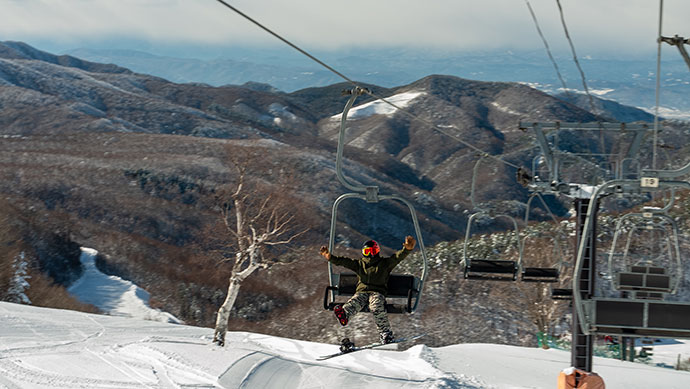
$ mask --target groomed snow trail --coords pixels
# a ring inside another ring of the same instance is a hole
[[[6,303],[0,303],[0,388],[177,388],[181,387],[214,388],[295,388],[372,387],[387,389],[412,388],[478,388],[475,384],[465,385],[434,367],[420,356],[422,345],[403,352],[365,350],[356,357],[344,356],[327,363],[318,363],[316,356],[333,351],[336,346],[249,333],[228,332],[226,347],[221,348],[212,344],[212,329],[120,317],[89,314]]]

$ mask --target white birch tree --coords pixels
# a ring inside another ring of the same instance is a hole
[[[230,313],[238,296],[242,282],[256,270],[260,268],[265,268],[269,266],[263,255],[263,249],[269,246],[286,245],[307,231],[293,232],[294,215],[287,209],[281,207],[275,195],[270,195],[259,201],[253,196],[259,196],[258,192],[252,192],[248,184],[248,169],[254,159],[250,158],[231,158],[232,163],[238,173],[237,185],[228,190],[225,195],[220,197],[221,203],[221,214],[222,220],[234,251],[234,257],[225,261],[232,262],[232,266],[227,295],[217,314],[214,337],[213,342],[224,347]]]

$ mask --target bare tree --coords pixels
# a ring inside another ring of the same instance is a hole
[[[222,220],[234,251],[234,257],[224,260],[232,263],[232,267],[227,296],[217,314],[214,338],[213,342],[220,346],[224,346],[230,313],[239,293],[242,282],[258,268],[269,266],[263,255],[263,249],[269,246],[286,245],[307,231],[294,232],[292,227],[294,218],[289,209],[281,206],[279,199],[280,195],[272,194],[258,201],[259,193],[250,189],[248,171],[253,162],[257,162],[258,158],[247,158],[249,153],[240,153],[244,158],[230,157],[231,162],[238,174],[237,183],[234,187],[228,188],[224,195],[219,196]]]

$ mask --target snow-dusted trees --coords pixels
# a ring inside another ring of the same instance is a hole
[[[27,296],[25,292],[30,286],[28,280],[28,279],[32,277],[27,274],[28,263],[25,257],[25,253],[23,251],[16,256],[12,266],[13,273],[7,293],[7,301],[16,303],[31,304],[30,300]]]
[[[233,149],[228,151],[230,161],[237,174],[235,183],[222,190],[218,196],[220,212],[228,239],[228,243],[234,252],[233,256],[226,258],[232,265],[227,295],[217,314],[214,338],[213,342],[223,347],[230,314],[239,292],[242,282],[258,268],[268,266],[262,251],[268,246],[284,245],[289,243],[307,230],[295,231],[293,224],[294,218],[289,208],[282,203],[282,193],[260,194],[266,192],[257,190],[257,185],[252,185],[249,174],[250,170],[255,170],[261,161],[259,153]]]

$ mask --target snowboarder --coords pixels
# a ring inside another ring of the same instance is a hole
[[[341,325],[345,326],[350,318],[362,310],[368,304],[369,309],[372,313],[380,336],[380,341],[384,344],[393,342],[394,338],[385,308],[385,296],[387,292],[387,283],[392,270],[415,248],[416,240],[411,236],[407,236],[403,244],[403,248],[390,257],[381,257],[379,244],[373,240],[366,241],[362,249],[363,258],[359,259],[354,259],[332,255],[326,246],[321,247],[320,254],[333,264],[347,268],[355,272],[358,277],[356,292],[345,304],[335,306],[334,312]]]

